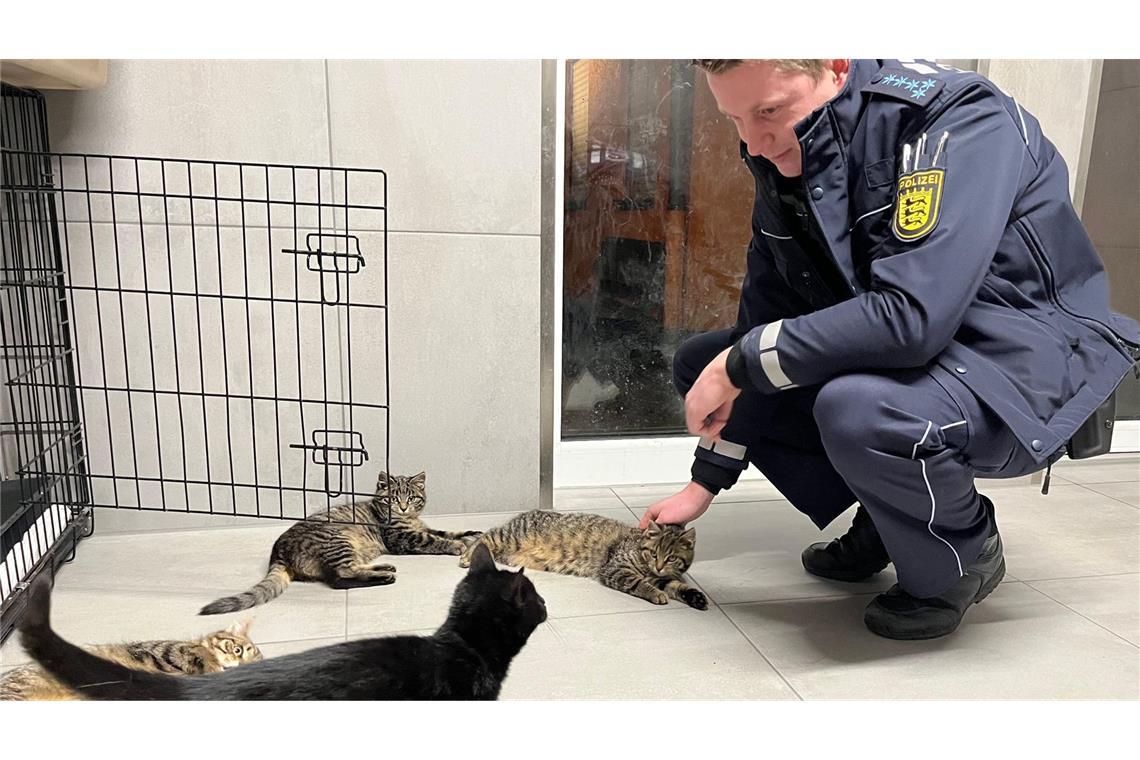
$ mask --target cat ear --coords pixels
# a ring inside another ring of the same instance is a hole
[[[411,477],[411,482],[415,485],[420,486],[424,486],[426,479],[426,471],[422,471]]]
[[[516,575],[521,576],[523,575],[525,567],[520,567],[516,574]]]
[[[477,544],[472,553],[469,568],[469,574],[475,574],[493,571],[497,569],[493,558],[488,548],[482,543]]]
[[[683,532],[680,537],[682,541],[685,541],[691,544],[695,543],[695,526]]]
[[[378,476],[377,485],[377,490],[383,490],[387,488],[389,478],[387,472],[381,471]]]
[[[251,617],[244,620],[235,622],[229,626],[226,630],[228,633],[239,636],[247,636],[250,627],[253,621]]]
[[[520,605],[524,604],[527,597],[528,587],[530,585],[524,577],[521,567],[518,572],[513,575],[512,582],[513,592],[512,597],[516,604]]]
[[[647,534],[651,536],[655,536],[660,534],[662,530],[661,526],[656,523],[657,522],[650,520],[647,530]]]

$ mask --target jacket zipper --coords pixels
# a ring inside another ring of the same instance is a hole
[[[801,251],[822,291],[827,293],[837,304],[859,293],[849,280],[833,254],[827,236],[823,234],[822,227],[819,223],[814,204],[806,192],[806,183],[802,177],[798,179],[805,185],[806,207],[810,214],[810,220],[819,238],[825,242],[824,257],[846,287],[847,294],[834,293],[820,274],[817,267],[794,234],[790,235],[792,241]],[[770,215],[780,221],[780,230],[786,230],[790,225],[784,224],[778,201],[765,196],[764,203]],[[759,167],[754,165],[750,155],[745,162],[753,176],[764,175]],[[759,182],[765,188],[774,187],[774,182]],[[798,289],[788,282],[793,291]],[[808,232],[809,242],[813,236]]]
[[[1017,219],[1014,224],[1021,230],[1031,254],[1041,268],[1047,279],[1046,286],[1051,300],[1056,307],[1071,318],[1082,323],[1091,323],[1101,328],[1098,333],[1106,332],[1112,343],[1131,363],[1137,360],[1125,346],[1140,347],[1118,334],[1113,328],[1097,319],[1078,314],[1063,303],[1056,288],[1054,274],[1046,256],[1042,252],[1038,239],[1031,225],[1022,219]]]

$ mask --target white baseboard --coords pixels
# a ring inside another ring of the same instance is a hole
[[[567,441],[561,442],[556,446],[554,464],[554,487],[613,485],[643,485],[689,481],[697,437],[679,436],[662,438],[631,438]],[[758,470],[750,467],[742,476],[742,480],[764,480]]]
[[[1112,453],[1140,452],[1140,420],[1123,420],[1115,423],[1113,432]]]

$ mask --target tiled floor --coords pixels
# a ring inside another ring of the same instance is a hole
[[[505,698],[722,698],[759,699],[884,698],[1140,698],[1140,456],[1130,455],[1056,465],[1048,497],[1026,481],[981,483],[997,504],[1009,571],[1006,580],[984,604],[972,608],[956,635],[931,642],[893,642],[875,637],[862,626],[862,610],[876,592],[894,583],[891,570],[869,584],[833,584],[804,574],[798,553],[821,535],[765,482],[741,483],[697,522],[697,559],[689,575],[716,603],[704,613],[674,603],[659,608],[586,580],[533,573],[552,615],[516,660],[504,689]],[[109,518],[59,576],[55,598],[56,625],[67,637],[85,642],[188,635],[228,624],[232,617],[208,619],[194,615],[199,605],[257,581],[281,523],[134,531],[129,524]],[[391,586],[339,592],[314,584],[294,584],[282,598],[254,610],[254,636],[269,657],[368,635],[429,631],[443,619],[452,588],[462,575],[453,557],[396,557],[400,580]],[[633,523],[647,504],[676,490],[667,486],[567,489],[556,493],[557,509],[598,512]],[[499,514],[428,518],[435,527],[485,529],[509,518]],[[0,650],[0,667],[8,668],[26,659],[13,638]],[[847,516],[823,538],[847,528]]]

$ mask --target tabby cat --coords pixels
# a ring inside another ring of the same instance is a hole
[[[473,546],[486,545],[497,560],[505,564],[596,579],[606,586],[658,604],[666,604],[669,598],[677,599],[697,609],[704,610],[709,606],[705,594],[679,579],[693,561],[695,528],[686,529],[673,525],[658,525],[652,521],[645,531],[596,514],[534,510],[518,516],[503,525],[485,533]],[[472,553],[470,549],[460,560],[460,566],[466,566]]]
[[[66,642],[50,626],[50,589],[43,575],[31,589],[27,611],[20,625],[22,642],[27,652],[63,682],[92,699],[269,700],[292,699],[342,700],[439,699],[496,699],[512,661],[547,614],[544,601],[522,572],[500,571],[484,547],[472,553],[470,569],[455,590],[446,620],[432,636],[396,636],[352,641],[273,658],[216,674],[180,677],[134,672]]]
[[[227,613],[245,609],[270,601],[280,595],[291,581],[321,581],[334,588],[341,589],[392,584],[395,580],[396,567],[375,561],[382,554],[462,554],[481,533],[475,530],[459,533],[430,529],[418,517],[426,505],[425,473],[409,476],[389,476],[382,471],[379,476],[376,495],[370,500],[335,507],[294,525],[279,537],[273,547],[266,576],[247,592],[213,601],[199,611],[203,615]],[[390,496],[390,520],[383,500]],[[358,524],[347,524],[355,519]]]
[[[248,620],[191,641],[164,640],[90,646],[84,648],[89,652],[134,670],[189,675],[217,672],[263,659],[260,650],[247,636],[251,621]],[[62,700],[83,699],[82,695],[65,686],[33,663],[12,669],[0,678],[0,700]]]

